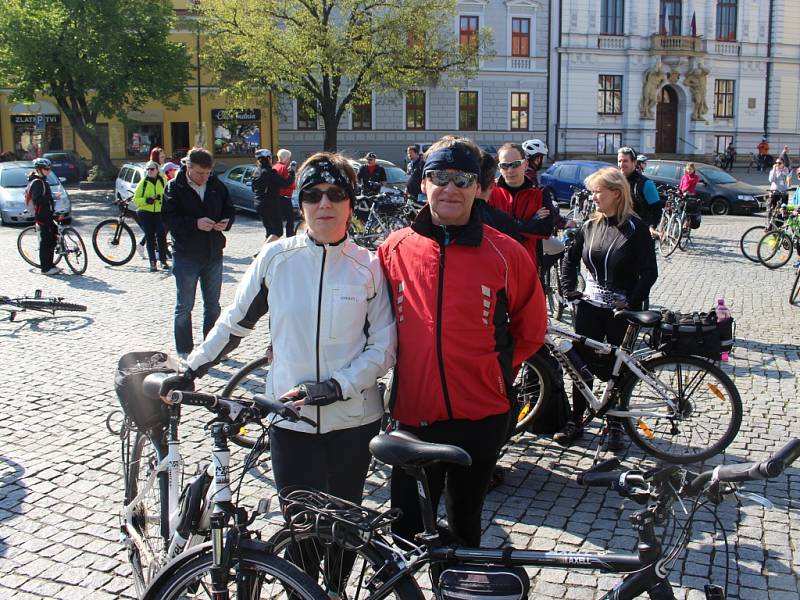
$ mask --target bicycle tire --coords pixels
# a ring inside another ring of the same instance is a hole
[[[35,226],[30,226],[21,231],[17,239],[17,248],[20,255],[26,263],[36,268],[41,268],[39,260],[39,236]],[[60,254],[55,254],[53,264],[57,265],[62,258]]]
[[[73,227],[67,227],[62,230],[62,241],[65,254],[65,260],[70,269],[77,275],[82,275],[86,271],[88,264],[88,258],[85,245],[79,233]]]
[[[690,241],[691,233],[691,229],[690,225],[688,221],[688,217],[684,217],[681,223],[681,227],[680,234],[678,241],[678,249],[682,251],[686,251]]]
[[[547,302],[549,316],[557,320],[561,320],[565,309],[566,305],[561,288],[560,275],[560,259],[550,267],[545,274],[545,291]]]
[[[669,415],[669,409],[660,396],[642,380],[632,374],[623,384],[620,395],[620,409],[625,410],[647,411],[660,416],[634,417],[622,417],[623,426],[635,444],[650,455],[673,464],[685,464],[703,461],[724,451],[735,438],[741,425],[743,409],[740,395],[733,381],[716,365],[705,359],[692,356],[662,356],[643,361],[642,365],[651,376],[678,393],[676,398],[679,410],[684,414],[677,420]],[[699,429],[709,430],[716,425],[720,426],[721,434],[711,443],[702,442],[695,452],[696,441],[700,439]],[[688,442],[677,445],[671,438],[681,435],[681,425],[689,434]],[[699,410],[703,392],[708,394],[709,401]],[[723,415],[723,407],[729,407]],[[698,429],[689,430],[693,426]]]
[[[666,224],[660,240],[659,241],[659,250],[663,257],[669,257],[677,248],[680,235],[680,225],[674,215],[672,215]]]
[[[24,299],[17,302],[19,306],[26,309],[55,312],[58,311],[84,312],[87,310],[87,306],[71,303],[63,302],[53,299]]]
[[[767,227],[763,226],[753,226],[745,231],[743,235],[741,236],[739,245],[742,255],[749,260],[756,263],[760,262],[757,254],[758,244],[767,231]]]
[[[544,408],[545,402],[552,392],[554,374],[549,364],[537,354],[523,362],[513,384],[516,390],[517,402],[520,408],[513,434],[520,434],[527,430],[535,419],[539,416]]]
[[[168,509],[168,484],[165,472],[136,509],[134,525],[154,556],[162,555],[166,549],[167,541],[162,534],[162,516]],[[138,493],[141,486],[155,469],[166,452],[166,448],[159,448],[153,438],[158,432],[136,432],[129,462],[125,468],[125,506],[131,503]],[[162,565],[159,560],[145,565],[145,558],[133,543],[128,549],[128,556],[131,567],[137,595],[141,596]]]
[[[266,374],[271,363],[270,356],[263,356],[250,362],[236,372],[227,383],[220,394],[224,397],[245,400],[250,399],[255,393],[263,393],[265,389]],[[248,449],[253,448],[262,431],[261,426],[256,426],[257,436],[250,433],[246,422],[237,434],[229,436],[229,440],[240,447]],[[266,447],[269,448],[269,438],[266,438]]]
[[[796,274],[794,282],[789,298],[790,305],[800,305],[800,265],[797,269],[797,274]]]
[[[287,529],[281,529],[270,538],[266,545],[272,548],[275,555],[296,564],[299,559],[313,558],[314,565],[296,565],[306,572],[311,571],[317,574],[317,583],[326,592],[334,592],[342,586],[330,580],[330,572],[319,568],[323,561],[337,560],[341,561],[342,546],[334,542],[331,532],[324,527],[319,527],[312,531],[291,531]],[[351,583],[354,578],[357,582],[370,581],[374,576],[376,586],[396,574],[397,566],[387,551],[370,543],[364,544],[361,539],[357,539],[358,549],[353,551],[356,555],[353,567],[350,571],[345,597],[355,600],[365,598],[361,594],[364,590],[359,583]],[[392,587],[392,592],[386,597],[398,600],[424,600],[424,596],[413,576],[409,574],[399,579]],[[305,554],[295,552],[290,557],[286,558],[291,544],[307,542],[314,540],[316,544],[305,544],[306,550]],[[337,533],[337,541],[342,541],[341,533]],[[333,551],[338,552],[337,558],[332,555]],[[337,573],[338,569],[334,567],[331,571]],[[308,556],[314,551],[314,556]]]
[[[92,246],[97,256],[105,263],[112,266],[121,266],[128,263],[135,256],[137,242],[133,230],[125,223],[117,218],[111,218],[100,222],[95,228],[92,235]]]
[[[762,238],[759,244],[757,252],[759,260],[763,265],[770,269],[776,269],[781,267],[788,263],[793,253],[793,243],[791,237],[784,231],[779,230],[766,233]]]
[[[258,598],[290,598],[298,600],[329,600],[328,596],[315,584],[311,578],[289,562],[270,554],[268,547],[262,544],[255,548],[237,548],[231,551],[229,569],[230,576],[229,591],[231,600],[239,599],[254,600]],[[212,597],[210,573],[214,563],[210,545],[205,545],[179,558],[183,559],[170,564],[157,577],[143,596],[141,600],[178,600]],[[270,586],[271,592],[264,590],[265,584]]]

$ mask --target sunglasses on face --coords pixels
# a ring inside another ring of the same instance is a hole
[[[451,181],[458,188],[466,188],[477,181],[477,175],[473,173],[469,173],[458,171],[434,170],[426,171],[425,175],[435,186],[444,187]]]
[[[507,170],[514,169],[520,166],[524,162],[521,160],[515,160],[508,162],[499,162],[498,167],[502,170]]]
[[[147,171],[157,171],[158,169],[154,167],[150,167],[152,168],[147,168]]]
[[[331,187],[324,191],[319,189],[312,188],[303,192],[301,196],[301,201],[310,204],[317,204],[321,202],[323,196],[327,196],[330,202],[337,203],[345,201],[348,197],[345,191],[337,187]]]

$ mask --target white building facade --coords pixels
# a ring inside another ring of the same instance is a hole
[[[800,103],[800,14],[795,0],[563,0],[552,21],[555,42],[551,54],[551,108],[548,120],[548,137],[552,151],[562,157],[612,155],[617,147],[627,144],[648,155],[708,156],[733,142],[741,158],[753,151],[764,135],[776,155],[785,143],[798,152]]]

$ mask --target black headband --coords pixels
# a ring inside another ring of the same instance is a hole
[[[454,146],[443,148],[427,153],[423,171],[454,169],[473,174],[480,175],[480,165],[474,154],[466,149],[459,146]]]
[[[352,200],[355,201],[355,192],[351,180],[344,174],[329,160],[324,159],[307,166],[302,172],[298,181],[297,186],[301,202],[303,192],[319,184],[325,183],[338,186],[343,189]]]

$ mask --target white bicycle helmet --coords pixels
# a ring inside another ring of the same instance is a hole
[[[256,158],[271,158],[272,154],[270,150],[268,149],[261,148],[256,150],[255,155]]]
[[[646,162],[649,160],[647,156],[643,154],[639,154],[636,158],[636,161],[639,162]]]
[[[526,157],[532,157],[540,154],[546,156],[548,153],[548,149],[545,143],[538,139],[531,139],[522,143],[522,147],[525,152]]]
[[[33,166],[36,168],[51,168],[51,161],[46,158],[41,157],[33,160]]]

